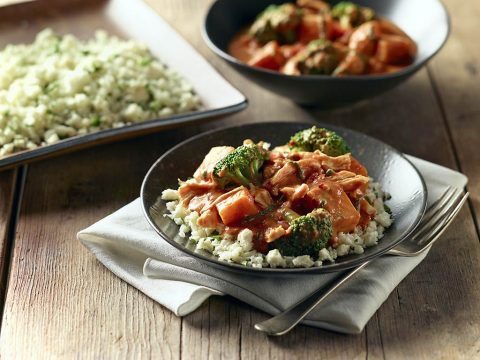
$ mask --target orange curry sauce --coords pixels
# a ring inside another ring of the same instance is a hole
[[[200,226],[217,229],[220,235],[228,234],[236,235],[243,229],[248,228],[253,231],[256,251],[267,253],[270,243],[289,233],[288,214],[294,212],[297,216],[308,214],[315,208],[322,207],[329,212],[332,218],[333,235],[328,244],[336,246],[338,232],[353,232],[357,226],[366,227],[376,214],[375,208],[364,199],[369,181],[367,170],[349,153],[335,157],[331,157],[319,151],[309,152],[289,152],[287,146],[279,147],[268,152],[268,157],[261,169],[262,179],[261,184],[222,189],[212,175],[215,164],[227,154],[233,151],[234,147],[220,146],[211,149],[191,180],[181,183],[179,190],[180,199],[190,210],[197,211],[200,215],[198,222]]]
[[[413,62],[417,52],[416,44],[408,35],[393,23],[376,15],[372,9],[361,7],[351,3],[343,2],[332,8],[325,2],[318,0],[298,0],[296,4],[288,3],[267,8],[250,27],[239,32],[229,43],[229,54],[251,66],[277,71],[289,75],[328,75],[337,76],[379,74],[396,72],[409,65]]]

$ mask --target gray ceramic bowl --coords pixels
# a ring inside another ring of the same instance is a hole
[[[449,34],[449,18],[446,10],[439,0],[355,0],[356,3],[373,8],[378,14],[391,20],[398,25],[411,36],[418,46],[418,54],[414,63],[401,71],[391,74],[379,75],[335,77],[320,75],[298,76],[291,76],[272,71],[249,66],[228,54],[228,43],[237,32],[252,22],[258,14],[268,5],[274,3],[283,3],[287,0],[272,1],[266,0],[247,1],[243,0],[217,0],[210,8],[205,19],[203,33],[205,41],[214,52],[251,80],[273,92],[288,98],[300,104],[321,106],[325,108],[345,105],[380,94],[398,85],[410,77],[441,49]],[[332,4],[339,2],[331,0]]]
[[[370,176],[382,183],[384,189],[393,196],[387,203],[393,212],[394,222],[378,245],[366,249],[363,254],[338,258],[336,262],[315,268],[279,269],[262,268],[258,269],[221,261],[216,257],[206,252],[195,252],[190,248],[186,239],[178,236],[179,227],[170,219],[164,216],[168,213],[165,203],[159,197],[164,189],[178,187],[177,179],[185,179],[191,176],[211,147],[221,145],[241,145],[244,139],[249,138],[255,141],[265,140],[274,146],[285,144],[293,133],[311,126],[310,124],[279,122],[249,124],[211,131],[194,137],[176,146],[166,153],[151,167],[142,184],[141,195],[144,213],[148,221],[161,237],[175,247],[188,254],[217,267],[244,272],[263,274],[319,273],[337,271],[357,266],[370,259],[380,256],[404,239],[413,231],[423,215],[426,205],[427,193],[424,181],[414,166],[398,151],[378,140],[354,131],[323,124],[317,124],[336,131],[344,137],[350,146],[354,155],[367,167]]]

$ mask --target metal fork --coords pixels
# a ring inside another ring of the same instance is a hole
[[[386,253],[389,255],[400,256],[416,256],[430,248],[433,244],[443,233],[458,213],[468,197],[468,192],[462,197],[463,191],[457,188],[448,187],[437,201],[432,204],[426,212],[420,224],[411,236],[395,247]],[[334,285],[320,288],[281,313],[265,321],[255,324],[255,329],[266,333],[269,335],[282,335],[288,332],[293,328],[311,312],[314,308],[322,303],[338,288],[345,283],[357,273],[368,265],[372,261],[367,261],[361,265],[347,272],[339,278],[334,280]]]

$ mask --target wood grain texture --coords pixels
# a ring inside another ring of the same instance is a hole
[[[47,162],[35,164],[29,170],[13,254],[9,286],[3,319],[0,347],[4,357],[28,358],[32,353],[41,358],[68,358],[88,355],[98,358],[137,356],[157,356],[172,358],[179,356],[181,320],[125,283],[117,279],[91,256],[75,238],[76,232],[137,197],[141,181],[150,163],[169,146],[167,139],[174,141],[181,135],[165,133],[161,137],[100,148]]]
[[[10,170],[8,171],[0,172],[0,309],[3,309],[3,302],[5,294],[8,268],[9,266],[9,251],[11,232],[11,222],[14,221],[14,201],[16,186],[17,170]]]
[[[456,148],[458,160],[462,170],[469,178],[468,188],[471,193],[470,200],[476,212],[477,226],[480,221],[480,153],[474,144],[478,144],[480,139],[479,125],[480,121],[480,102],[478,101],[480,93],[480,49],[478,45],[478,18],[480,14],[480,5],[479,1],[468,3],[451,0],[445,2],[452,19],[452,29],[449,41],[441,53],[432,62],[430,68],[431,75],[443,110],[443,114]]]
[[[169,0],[149,0],[152,6],[201,52],[229,80],[250,99],[249,109],[218,122],[171,131],[101,147],[31,165],[28,174],[13,255],[0,339],[0,350],[3,357],[70,358],[98,358],[237,359],[270,358],[280,359],[331,358],[366,359],[442,358],[449,359],[478,357],[480,333],[480,247],[471,213],[465,208],[423,263],[400,284],[371,320],[360,336],[345,336],[303,326],[280,338],[270,338],[253,330],[253,324],[266,318],[265,314],[228,296],[210,299],[195,312],[183,318],[178,318],[106,270],[75,239],[76,232],[132,200],[138,195],[140,183],[150,164],[164,151],[181,140],[204,130],[231,124],[270,120],[319,121],[349,127],[383,139],[402,151],[454,168],[456,164],[458,136],[451,138],[428,73],[424,70],[400,87],[382,96],[346,109],[327,111],[302,108],[262,89],[242,77],[210,52],[200,37],[201,23],[209,1]],[[441,71],[452,71],[449,82],[457,79],[452,65]],[[478,133],[480,126],[472,123],[470,130]],[[435,75],[439,64],[433,63],[431,72]],[[441,95],[443,85],[435,80]],[[454,124],[459,120],[453,117],[450,121]]]

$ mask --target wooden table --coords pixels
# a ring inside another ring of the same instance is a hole
[[[478,223],[480,210],[480,154],[479,150],[480,114],[480,53],[477,34],[480,2],[445,1],[452,17],[453,30],[446,46],[432,62],[409,81],[391,92],[367,102],[335,111],[305,109],[260,88],[242,77],[209,51],[200,36],[201,23],[210,0],[149,0],[155,9],[201,52],[225,77],[247,95],[251,103],[247,110],[206,125],[188,127],[103,146],[48,160],[0,173],[0,308],[2,312],[0,347],[3,358],[124,358],[128,357],[189,358],[349,358],[389,359],[418,358],[480,358],[480,252]],[[142,179],[150,165],[169,147],[190,136],[211,128],[240,123],[280,119],[325,122],[352,128],[382,139],[404,152],[462,171],[469,176],[470,201],[424,262],[400,284],[370,321],[361,336],[346,336],[302,326],[281,338],[269,338],[253,329],[253,323],[268,317],[263,313],[230,297],[213,297],[190,316],[179,318],[106,270],[76,239],[76,232],[136,198]]]

